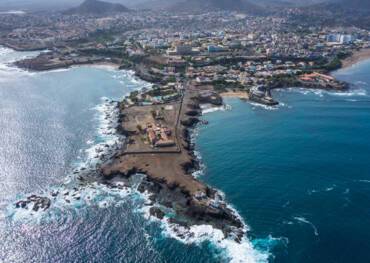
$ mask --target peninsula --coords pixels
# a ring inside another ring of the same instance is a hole
[[[194,154],[194,148],[190,137],[192,128],[198,123],[201,114],[200,103],[208,103],[218,106],[222,105],[222,100],[217,93],[210,89],[199,90],[190,85],[176,89],[167,86],[140,93],[133,93],[120,103],[121,117],[118,130],[126,136],[126,141],[122,151],[107,163],[102,166],[102,175],[105,180],[127,180],[138,173],[147,175],[139,186],[138,191],[149,193],[152,206],[150,210],[151,214],[162,219],[168,209],[173,210],[178,216],[171,218],[171,222],[185,226],[209,224],[223,231],[226,237],[231,237],[240,241],[244,234],[242,222],[226,204],[219,193],[193,177],[192,173],[199,169],[198,161]],[[143,98],[145,98],[146,105],[143,105]]]
[[[222,195],[193,176],[193,172],[200,169],[191,138],[192,131],[196,125],[207,124],[201,118],[201,105],[223,106],[223,96],[233,96],[266,105],[273,106],[280,103],[273,98],[272,90],[279,88],[299,87],[340,91],[348,90],[349,85],[330,76],[330,72],[347,65],[343,61],[359,54],[357,50],[366,50],[370,45],[370,34],[365,28],[341,26],[335,28],[305,21],[297,26],[296,19],[301,10],[291,9],[259,16],[240,13],[234,10],[223,11],[214,10],[205,14],[174,13],[166,11],[130,11],[119,5],[107,5],[99,1],[89,0],[79,8],[43,16],[28,14],[22,16],[10,15],[0,15],[0,22],[3,27],[0,31],[0,44],[19,50],[46,50],[35,57],[13,62],[17,67],[33,71],[51,70],[78,65],[109,63],[115,65],[121,69],[134,71],[137,77],[153,84],[153,88],[134,91],[118,103],[119,115],[116,131],[125,136],[125,140],[108,158],[104,158],[94,171],[85,172],[79,175],[81,181],[91,181],[103,183],[111,187],[116,187],[115,182],[131,187],[133,178],[144,175],[138,186],[138,191],[149,194],[150,214],[160,219],[167,218],[173,223],[187,227],[206,224],[222,231],[226,237],[240,242],[245,233],[243,222],[223,199]],[[16,204],[19,209],[33,203],[34,210],[47,209],[53,204],[47,198],[33,196]],[[96,5],[105,7],[101,11]]]

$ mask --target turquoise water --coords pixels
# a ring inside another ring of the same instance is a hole
[[[90,165],[96,144],[114,140],[114,136],[104,135],[105,97],[119,99],[130,91],[147,85],[126,72],[106,68],[84,67],[41,73],[28,73],[6,65],[10,60],[35,54],[14,52],[7,49],[0,49],[0,241],[0,262],[222,262],[253,262],[271,253],[270,262],[365,262],[370,260],[369,248],[370,188],[369,138],[370,130],[370,107],[368,93],[370,62],[336,73],[337,77],[355,84],[351,94],[328,94],[324,92],[278,91],[274,95],[285,104],[276,109],[266,109],[234,99],[226,100],[233,109],[205,114],[210,125],[198,127],[196,141],[205,169],[201,179],[224,192],[229,203],[235,207],[249,227],[248,239],[243,244],[212,242],[210,229],[203,242],[192,240],[186,243],[175,240],[162,224],[146,220],[142,197],[133,191],[116,192],[98,185],[79,187],[71,175],[73,168]],[[52,190],[71,191],[77,186],[82,200],[69,202],[62,198],[56,199],[48,213],[24,213],[14,210],[12,203],[32,193],[47,194]]]
[[[276,109],[266,109],[249,104],[236,99],[227,99],[227,104],[231,105],[232,110],[211,113],[205,116],[210,125],[200,127],[197,142],[198,150],[202,155],[206,170],[203,179],[213,186],[224,191],[228,200],[236,207],[251,229],[250,236],[254,238],[254,243],[261,248],[272,245],[272,252],[276,262],[370,262],[370,226],[370,99],[369,95],[370,81],[370,62],[365,62],[348,69],[338,71],[334,75],[353,84],[353,89],[347,94],[334,94],[318,91],[291,90],[274,92],[274,96],[285,104]]]

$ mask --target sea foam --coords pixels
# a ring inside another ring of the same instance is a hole
[[[63,185],[54,188],[47,193],[39,193],[40,196],[46,197],[52,200],[50,208],[46,210],[33,211],[31,206],[21,209],[16,209],[13,204],[9,205],[6,216],[16,221],[41,223],[42,222],[53,222],[70,221],[74,219],[82,213],[86,207],[94,206],[100,209],[106,209],[107,207],[118,206],[127,200],[127,196],[131,199],[141,196],[140,198],[148,198],[149,194],[139,195],[135,188],[130,188],[121,186],[119,189],[113,189],[105,185],[95,183],[91,183],[84,185],[79,185],[77,178],[80,172],[92,169],[103,159],[118,148],[122,138],[117,133],[115,125],[119,113],[117,109],[117,104],[106,98],[102,98],[102,103],[93,109],[97,111],[97,119],[100,121],[96,138],[88,141],[89,148],[86,151],[86,161],[81,162],[78,168],[71,174],[67,176]],[[221,230],[216,229],[209,225],[197,225],[187,228],[174,224],[170,223],[167,216],[161,223],[164,234],[187,244],[199,244],[207,241],[212,243],[215,248],[221,252],[222,258],[232,262],[267,262],[270,255],[268,251],[259,251],[254,248],[250,240],[245,235],[240,243],[225,237]],[[149,212],[150,206],[143,206],[142,211],[147,217],[151,218]],[[247,233],[249,227],[245,224],[244,232]],[[128,77],[134,78],[134,74],[126,73]],[[220,108],[216,110],[225,110],[228,108]],[[240,218],[235,209],[233,209],[236,215]],[[138,79],[136,83],[141,83]]]
[[[346,97],[361,96],[368,96],[367,91],[365,88],[357,86],[358,87],[353,87],[348,90],[344,91],[330,91],[318,89],[298,88],[296,88],[278,89],[279,91],[286,92],[296,92],[305,95],[313,94],[319,96],[319,97],[330,96]]]
[[[297,217],[292,217],[296,220],[301,223],[303,223],[307,224],[311,226],[314,232],[314,235],[317,236],[319,235],[318,230],[315,225],[305,218],[304,217],[296,216]]]
[[[256,249],[251,241],[247,237],[247,233],[249,230],[248,224],[244,223],[242,218],[232,206],[228,204],[227,208],[231,210],[235,216],[239,218],[242,222],[244,227],[243,229],[244,235],[240,242],[235,241],[233,238],[225,236],[222,230],[214,228],[213,226],[204,224],[202,225],[194,225],[186,227],[171,222],[170,218],[173,216],[174,212],[156,204],[151,204],[150,199],[150,193],[144,192],[141,196],[144,200],[145,205],[141,208],[139,210],[147,220],[158,223],[162,229],[162,233],[165,237],[174,239],[185,244],[190,244],[201,245],[206,242],[209,242],[217,253],[215,254],[220,260],[230,262],[267,262],[271,256],[270,252],[271,246],[267,246],[262,250]],[[165,212],[165,217],[161,220],[150,214],[150,207],[160,206]],[[205,166],[202,162],[201,154],[197,151],[193,151],[200,165],[200,169],[194,172],[193,176],[198,177],[204,174]],[[195,143],[195,142],[198,131],[196,127],[191,133],[191,143]],[[217,194],[219,195],[221,200],[225,200],[225,194],[221,191],[217,190]],[[226,110],[217,108],[216,110]]]
[[[195,225],[188,227],[181,226],[170,222],[170,217],[166,216],[164,219],[160,220],[153,216],[151,216],[149,212],[150,206],[144,206],[141,211],[146,219],[159,223],[162,229],[162,233],[165,237],[174,239],[182,243],[190,245],[190,244],[201,245],[208,241],[217,252],[216,256],[221,260],[233,263],[264,262],[268,262],[269,257],[271,256],[269,252],[270,246],[264,251],[260,251],[254,248],[253,244],[246,236],[246,232],[249,230],[247,226],[244,229],[245,234],[241,241],[237,242],[231,238],[226,238],[222,231],[213,227],[210,225]],[[144,198],[148,198],[148,193],[142,197]]]
[[[125,200],[134,193],[130,187],[111,188],[105,185],[96,183],[94,183],[84,186],[62,186],[53,188],[49,193],[40,193],[40,196],[47,197],[52,201],[50,208],[45,211],[44,210],[34,211],[31,204],[21,209],[15,208],[13,204],[9,205],[6,211],[6,217],[9,218],[15,222],[28,223],[34,223],[38,224],[52,222],[70,221],[75,219],[77,217],[81,216],[87,207],[93,206],[102,209],[123,204],[118,201]]]
[[[215,106],[210,104],[202,104],[200,105],[202,113],[202,114],[206,114],[214,112],[221,111],[231,110],[231,106],[226,104],[226,105],[219,106]]]

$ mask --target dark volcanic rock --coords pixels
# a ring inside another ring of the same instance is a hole
[[[195,126],[199,121],[199,119],[194,117],[190,117],[190,118],[181,121],[181,124],[186,127],[190,127],[190,128]]]
[[[221,96],[217,93],[213,92],[201,92],[198,97],[196,99],[200,102],[198,103],[204,104],[208,103],[214,105],[219,106],[223,105],[223,100]]]
[[[151,207],[150,209],[150,213],[151,215],[156,217],[160,219],[163,219],[165,215],[165,214],[160,208],[156,207]]]
[[[191,103],[190,105],[190,102],[187,106],[191,109],[196,110],[200,110],[201,108],[199,104],[197,103]]]
[[[46,210],[50,207],[51,203],[51,200],[48,198],[35,195],[30,195],[32,196],[27,197],[27,200],[24,200],[18,201],[15,205],[16,208],[28,208],[26,207],[30,204],[34,205],[32,207],[32,210],[37,211],[41,209],[45,211]]]
[[[202,113],[201,112],[197,110],[192,110],[185,113],[187,114],[185,115],[193,117],[198,116]]]
[[[192,161],[190,162],[185,163],[182,165],[184,170],[186,174],[190,174],[195,171],[199,169],[199,165],[197,161],[193,159],[194,160],[190,160]]]

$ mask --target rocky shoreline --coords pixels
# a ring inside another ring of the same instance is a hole
[[[95,170],[76,171],[80,183],[92,183],[97,182],[113,188],[123,189],[125,187],[133,187],[132,181],[136,181],[135,177],[140,177],[140,182],[137,187],[138,191],[150,197],[146,204],[151,215],[161,220],[166,219],[171,223],[188,229],[195,225],[210,225],[214,228],[222,231],[225,237],[240,243],[245,234],[245,227],[240,217],[228,206],[220,193],[193,177],[192,173],[200,169],[199,161],[194,152],[194,146],[191,140],[192,131],[200,121],[201,111],[201,104],[210,104],[218,107],[223,104],[222,98],[212,87],[207,90],[201,90],[190,85],[183,90],[182,98],[171,103],[163,104],[162,107],[169,106],[179,107],[179,111],[176,124],[174,128],[179,149],[175,151],[145,152],[130,153],[125,149],[136,132],[127,128],[127,118],[131,114],[123,101],[117,105],[119,112],[115,130],[126,139],[107,155],[98,157],[100,161]],[[47,57],[42,56],[37,59],[23,60],[14,65],[31,70],[41,71],[59,68],[65,68],[74,65],[101,63],[102,61],[91,61],[77,62],[72,60],[68,63],[59,61],[51,66],[47,62]],[[34,211],[49,209],[52,201],[46,197],[33,195],[15,204],[16,208],[25,208],[32,203]],[[289,82],[282,81],[273,83],[268,89],[295,86]],[[146,78],[144,72],[135,70],[136,76],[156,83],[161,82],[156,79]],[[312,86],[308,88],[324,88],[320,85],[319,87]],[[168,218],[168,213],[176,215]],[[149,107],[146,113],[153,111]],[[343,89],[348,87],[343,84]],[[263,99],[258,103],[264,103]]]
[[[233,210],[229,208],[219,193],[193,177],[192,173],[200,169],[199,162],[194,152],[194,146],[191,140],[192,131],[200,121],[201,110],[200,103],[209,103],[219,106],[220,101],[223,102],[220,96],[218,100],[211,99],[207,100],[195,92],[191,92],[190,94],[186,94],[184,99],[185,107],[184,113],[180,117],[179,131],[181,134],[181,153],[135,154],[126,154],[123,152],[107,163],[102,165],[101,172],[103,183],[109,183],[113,181],[119,181],[127,185],[129,180],[139,174],[145,175],[138,187],[138,191],[149,196],[149,202],[146,204],[150,207],[149,211],[152,216],[162,219],[166,217],[166,212],[171,211],[177,216],[168,218],[169,222],[189,229],[193,225],[209,225],[222,231],[226,238],[231,238],[238,242],[241,241],[245,233],[243,223]],[[126,140],[130,140],[130,133],[125,129],[124,124],[120,130],[126,136]],[[121,116],[127,114],[122,109]]]
[[[2,40],[0,43],[0,46],[3,46],[16,51],[23,52],[40,51],[45,50],[47,47],[43,45],[39,45],[39,46],[32,44],[28,45],[28,44],[23,45],[15,43],[15,44],[7,42],[7,41]]]
[[[169,222],[187,229],[195,225],[209,225],[224,232],[225,238],[231,238],[239,243],[245,234],[244,225],[239,217],[227,205],[222,196],[215,190],[207,186],[193,177],[192,173],[200,169],[199,162],[194,153],[194,146],[191,140],[191,132],[200,121],[201,111],[200,103],[208,103],[219,106],[222,102],[222,98],[214,92],[211,96],[200,95],[198,91],[185,92],[182,102],[184,107],[180,113],[178,126],[179,140],[181,144],[181,154],[159,154],[155,156],[152,163],[141,165],[146,162],[151,161],[149,155],[140,156],[136,155],[129,156],[124,153],[124,147],[130,139],[130,132],[126,130],[124,126],[125,112],[121,102],[117,104],[118,115],[115,129],[120,137],[125,137],[125,141],[111,149],[108,144],[104,152],[97,152],[98,163],[94,169],[84,167],[73,172],[81,185],[96,183],[104,184],[109,188],[121,189],[134,187],[132,181],[136,181],[136,177],[140,178],[140,183],[137,187],[137,191],[149,196],[149,200],[146,204],[151,215],[161,220],[167,218]],[[32,195],[15,203],[15,208],[22,209],[30,209],[34,211],[45,211],[53,205],[53,201],[59,196],[69,201],[79,198],[78,187],[73,193],[60,191],[44,195]],[[120,166],[122,160],[126,160],[127,167],[117,167],[117,161]],[[158,161],[165,163],[163,167],[158,167],[153,163]],[[168,219],[166,214],[171,211],[177,215]],[[165,170],[171,173],[175,171],[175,175],[163,176]],[[109,105],[115,102],[108,101]],[[109,114],[104,118],[110,118]],[[183,234],[178,232],[179,237]],[[170,166],[165,165],[170,162]]]
[[[52,61],[48,59],[46,53],[35,58],[26,59],[14,62],[13,64],[18,67],[24,69],[37,72],[54,70],[63,69],[69,68],[74,66],[93,65],[103,65],[107,64],[116,66],[118,69],[119,63],[112,60],[107,60],[103,58],[87,58],[71,59]]]

